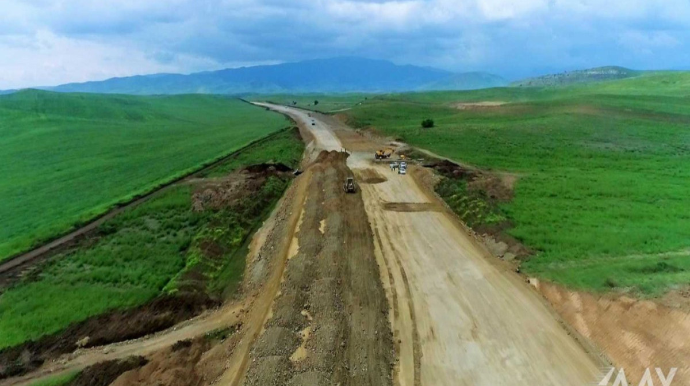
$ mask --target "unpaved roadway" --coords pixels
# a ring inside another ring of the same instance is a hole
[[[397,384],[408,386],[471,385],[475,386],[526,385],[582,385],[597,384],[602,378],[602,370],[606,364],[584,348],[566,329],[546,303],[520,277],[493,263],[486,250],[472,238],[420,180],[425,171],[412,166],[407,176],[391,173],[387,163],[373,161],[373,151],[378,145],[370,139],[358,136],[329,117],[281,106],[269,106],[287,115],[310,130],[322,149],[352,151],[347,164],[357,174],[375,242],[376,256],[391,308],[390,316],[398,358],[394,376]]]

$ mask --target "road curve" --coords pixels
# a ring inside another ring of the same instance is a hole
[[[567,332],[548,305],[519,276],[494,265],[484,249],[474,240],[426,187],[413,177],[424,172],[411,167],[407,177],[391,173],[386,164],[373,162],[371,151],[353,151],[347,164],[358,176],[369,221],[376,239],[376,252],[382,279],[391,307],[390,317],[397,347],[398,362],[394,371],[395,384],[406,386],[470,385],[475,386],[528,385],[569,385],[576,386],[597,384],[602,378],[602,368],[606,365],[588,352]],[[319,148],[328,150],[363,149],[361,136],[355,145],[348,142],[352,137],[342,125],[335,129],[327,117],[288,107],[262,104],[290,117],[311,131]],[[375,175],[377,183],[362,183],[364,179]]]

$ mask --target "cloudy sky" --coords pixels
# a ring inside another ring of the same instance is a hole
[[[104,79],[109,77],[162,72],[188,72],[347,55],[390,60],[400,64],[428,65],[454,71],[488,71],[513,79],[550,72],[613,64],[640,69],[690,69],[690,0],[282,0],[0,0],[0,89],[55,85],[68,82]]]

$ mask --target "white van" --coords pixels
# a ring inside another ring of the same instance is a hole
[[[400,162],[398,169],[398,174],[405,175],[406,173],[407,166],[406,162],[402,161],[403,162]]]

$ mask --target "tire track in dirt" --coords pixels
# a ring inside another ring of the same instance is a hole
[[[421,386],[421,345],[418,330],[413,299],[407,274],[404,269],[394,242],[387,237],[395,232],[389,228],[387,223],[379,223],[377,215],[371,217],[371,224],[380,247],[377,259],[380,265],[386,267],[391,283],[389,290],[391,294],[390,301],[391,307],[397,311],[391,323],[395,332],[396,352],[398,360],[395,373],[396,383],[402,386]],[[378,207],[374,206],[369,200],[365,200],[365,205],[368,213],[375,213],[382,210]],[[385,242],[378,228],[384,229],[386,237]],[[403,309],[405,314],[399,313],[398,309]],[[369,193],[364,195],[372,197]],[[364,190],[370,189],[364,186]],[[398,296],[399,291],[402,296]]]

